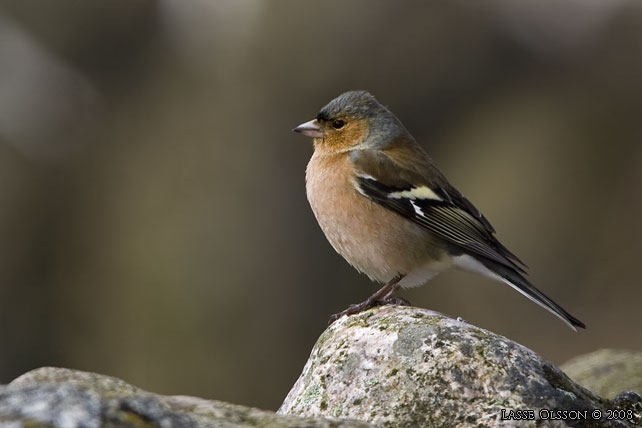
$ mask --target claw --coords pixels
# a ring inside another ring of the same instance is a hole
[[[400,287],[398,283],[405,275],[399,274],[363,302],[357,304],[353,304],[344,310],[330,316],[328,324],[331,324],[340,318],[345,315],[347,316],[355,314],[376,306],[389,304],[396,305],[409,306],[410,304],[407,300],[397,297],[393,297],[393,295]]]

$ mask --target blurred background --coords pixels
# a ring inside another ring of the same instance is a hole
[[[368,89],[396,113],[451,180],[492,221],[501,240],[531,267],[531,281],[589,326],[575,334],[559,320],[504,285],[463,272],[445,272],[426,286],[401,293],[417,306],[439,311],[515,339],[558,365],[577,355],[605,347],[642,350],[641,277],[642,221],[642,3],[632,0],[519,1],[344,2],[164,0],[59,1],[1,0],[0,9],[0,384],[38,366],[55,365],[110,374],[157,393],[194,395],[276,410],[298,376],[329,315],[369,296],[376,287],[333,252],[316,223],[305,196],[303,171],[312,152],[311,141],[290,131],[295,126],[314,117],[322,105],[346,89]]]

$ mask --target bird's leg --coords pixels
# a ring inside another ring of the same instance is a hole
[[[405,306],[410,306],[410,302],[404,298],[392,296],[400,289],[400,285],[397,281],[397,283],[393,285],[390,289],[378,302],[382,304],[387,304]]]
[[[405,275],[399,274],[392,279],[367,299],[360,303],[351,305],[343,311],[333,315],[329,318],[329,323],[332,323],[344,315],[352,315],[379,305],[392,304],[409,305],[409,302],[404,299],[393,297],[393,295],[400,287],[399,283]]]

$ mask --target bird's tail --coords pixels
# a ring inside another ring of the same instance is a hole
[[[559,305],[529,282],[520,272],[508,266],[483,257],[463,254],[454,258],[455,265],[466,270],[477,272],[494,279],[502,281],[518,291],[529,299],[557,316],[571,328],[576,331],[576,327],[582,328],[586,328],[585,324],[571,315]]]
[[[479,260],[486,268],[499,277],[499,279],[511,286],[529,299],[554,314],[564,322],[571,328],[576,331],[576,327],[582,328],[586,328],[585,324],[570,314],[563,308],[529,282],[522,274],[504,265],[488,260],[484,260],[480,258]]]

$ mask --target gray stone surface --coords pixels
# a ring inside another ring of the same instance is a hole
[[[607,420],[609,409],[621,408],[639,422],[642,399],[634,393],[620,395],[614,402],[604,399],[575,383],[557,368],[530,350],[501,336],[428,310],[416,308],[385,306],[338,320],[323,333],[314,347],[303,372],[277,413],[304,416],[327,416],[353,418],[371,422],[381,427],[535,427],[616,427],[635,426],[630,421]],[[509,416],[511,411],[532,411],[536,419],[543,416],[562,417],[566,420],[503,420],[502,412]],[[598,411],[603,417],[593,420]]]
[[[564,364],[560,367],[576,382],[596,393],[607,398],[614,397],[623,390],[630,390],[642,395],[642,352],[610,349],[602,349],[597,351],[575,357]]]
[[[221,402],[185,396],[163,396],[145,391],[112,377],[60,368],[42,368],[27,373],[0,389],[0,428],[53,427],[59,428],[140,427],[284,428],[449,427],[629,427],[641,420],[642,398],[634,392],[620,393],[613,399],[603,398],[574,382],[561,371],[529,349],[496,334],[424,309],[386,306],[338,320],[321,335],[300,377],[277,413]],[[568,363],[569,370],[582,369],[574,374],[579,381],[582,373],[590,373],[594,379],[606,374],[621,380],[624,373],[638,373],[638,355],[623,352],[601,351]],[[501,415],[510,416],[514,415],[536,420],[503,419]],[[596,421],[593,417],[596,411],[602,414]],[[546,415],[557,419],[541,420]]]
[[[372,425],[357,421],[331,420],[323,418],[306,418],[277,415],[275,413],[223,402],[184,396],[164,396],[150,393],[112,377],[60,368],[46,367],[29,372],[5,386],[0,387],[0,426],[4,428],[39,427],[72,428],[126,427],[199,428],[203,427],[220,428],[288,428],[372,428]]]

